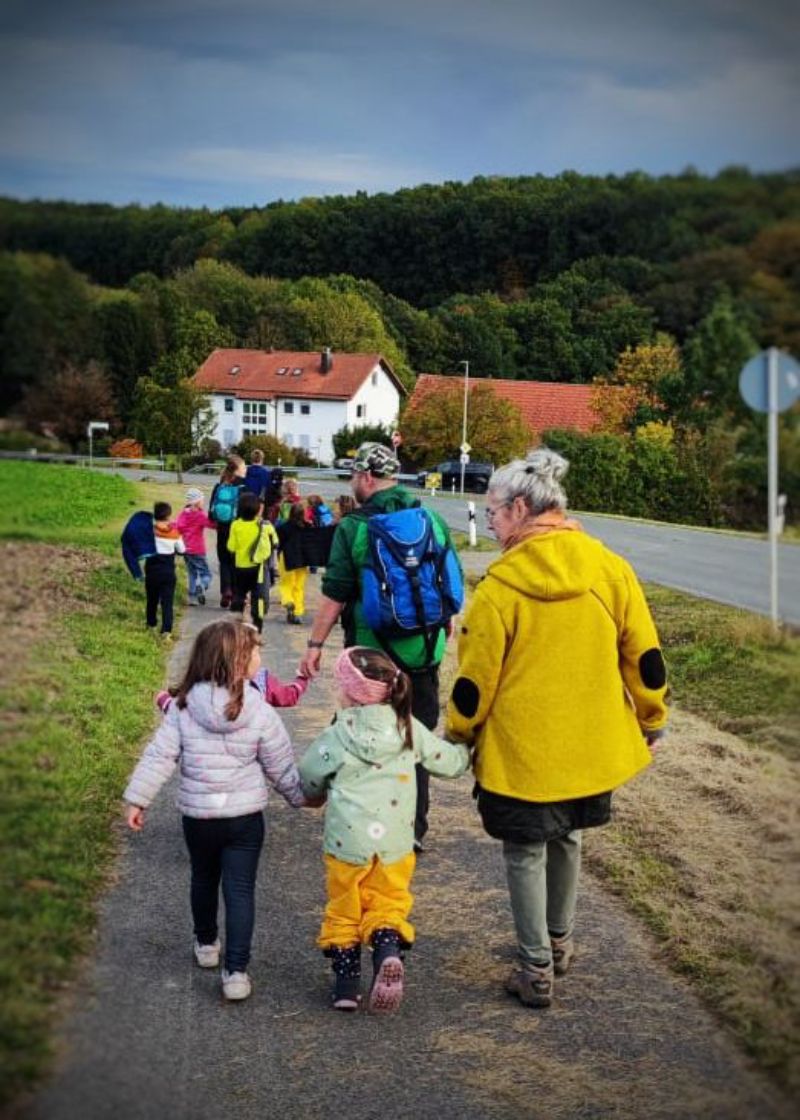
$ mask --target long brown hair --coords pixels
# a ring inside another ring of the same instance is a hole
[[[176,688],[170,690],[175,697],[179,708],[186,708],[188,694],[194,685],[201,682],[209,682],[227,689],[230,698],[223,712],[228,720],[236,720],[243,707],[246,676],[253,650],[260,642],[259,634],[254,627],[236,620],[223,619],[206,626],[196,637],[183,679]]]
[[[240,476],[241,468],[245,466],[243,458],[236,454],[231,454],[228,458],[221,474],[221,482],[228,485]]]
[[[413,735],[411,712],[413,694],[411,681],[408,675],[400,669],[382,652],[369,647],[357,646],[350,650],[350,658],[356,651],[358,655],[358,668],[366,678],[388,684],[390,691],[387,701],[391,706],[397,717],[398,728],[404,738],[405,749],[413,750]]]

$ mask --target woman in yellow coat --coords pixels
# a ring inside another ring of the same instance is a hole
[[[447,714],[447,736],[475,746],[479,809],[487,832],[502,841],[518,947],[518,961],[505,986],[527,1006],[542,1007],[551,1004],[554,975],[566,973],[574,953],[573,929],[580,862],[581,829],[608,822],[612,791],[650,763],[652,745],[666,726],[666,674],[657,634],[638,579],[628,563],[582,531],[580,524],[566,516],[566,497],[561,482],[569,463],[555,452],[541,448],[493,473],[487,494],[486,517],[503,551],[476,589],[459,638],[459,667]]]

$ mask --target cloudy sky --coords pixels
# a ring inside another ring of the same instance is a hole
[[[792,0],[446,0],[52,0],[3,0],[0,10],[0,195],[217,207],[333,193],[372,192],[483,175],[556,174],[567,168],[588,173],[677,172],[690,163],[706,173],[737,162],[765,171],[800,165],[800,7]]]

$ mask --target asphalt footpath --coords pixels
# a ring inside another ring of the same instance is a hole
[[[636,921],[588,876],[583,879],[576,935],[579,955],[569,976],[557,981],[554,1006],[544,1012],[526,1009],[503,991],[502,981],[513,959],[513,935],[499,844],[481,833],[467,776],[456,782],[432,781],[431,831],[414,880],[417,943],[407,959],[406,998],[392,1018],[333,1012],[329,1002],[330,970],[314,943],[322,908],[321,811],[294,810],[274,793],[267,810],[267,838],[260,866],[249,1000],[229,1005],[222,1001],[218,973],[194,966],[188,890],[189,871],[172,781],[161,793],[141,834],[123,833],[113,886],[100,901],[96,944],[57,1027],[58,1059],[49,1081],[13,1114],[26,1120],[322,1120],[412,1117],[422,1120],[649,1118],[728,1120],[789,1117],[789,1104],[752,1068],[685,984],[658,962],[657,949]],[[333,716],[331,669],[340,639],[334,635],[325,650],[323,672],[297,708],[281,712],[299,754]],[[264,632],[264,663],[283,680],[293,678],[309,629],[285,624],[275,590]],[[207,607],[186,608],[169,669],[170,681],[177,679],[196,631],[221,614],[214,584]],[[309,606],[318,600],[319,575],[309,577]],[[480,554],[470,557],[470,569],[485,563]]]

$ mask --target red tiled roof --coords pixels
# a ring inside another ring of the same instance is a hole
[[[331,352],[332,365],[328,373],[322,373],[320,352],[267,351],[247,349],[218,349],[213,351],[192,378],[195,387],[208,391],[223,392],[229,396],[252,399],[268,399],[284,397],[348,400],[352,398],[376,366],[380,363],[402,395],[405,390],[386,360],[379,354],[362,354]]]
[[[477,385],[488,386],[501,397],[517,406],[528,425],[537,434],[551,428],[564,428],[587,432],[597,429],[602,420],[592,406],[597,389],[593,385],[483,378],[470,378],[470,391]],[[409,402],[410,409],[423,397],[448,385],[458,384],[463,391],[464,378],[432,374],[420,374]]]

